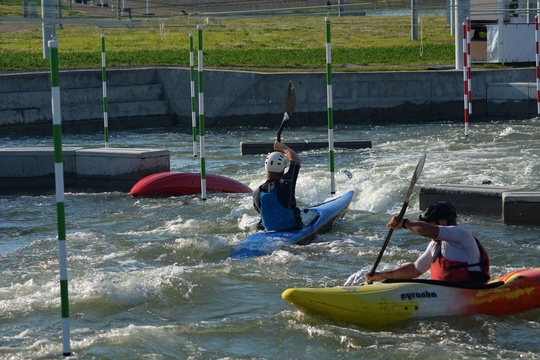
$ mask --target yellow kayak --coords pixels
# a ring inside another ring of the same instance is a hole
[[[349,323],[366,326],[377,326],[409,319],[442,316],[471,315],[478,314],[501,315],[523,311],[540,307],[540,268],[532,268],[513,272],[483,285],[477,286],[422,279],[387,281],[370,285],[328,287],[330,288],[289,288],[282,293],[282,298],[295,308],[307,314],[312,314]]]

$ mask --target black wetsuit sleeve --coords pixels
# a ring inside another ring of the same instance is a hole
[[[260,194],[260,188],[256,188],[252,195],[253,201],[253,205],[255,209],[259,214],[261,213]]]
[[[295,193],[297,180],[300,169],[300,164],[295,162],[291,162],[288,170],[283,176],[280,181],[278,196],[280,203],[285,207],[293,209],[297,207]]]

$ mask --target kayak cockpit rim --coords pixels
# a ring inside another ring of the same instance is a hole
[[[500,281],[488,283],[462,283],[443,281],[439,280],[423,279],[387,279],[381,282],[386,284],[397,283],[414,283],[434,285],[450,287],[469,289],[490,289],[498,287],[504,285],[504,281]]]

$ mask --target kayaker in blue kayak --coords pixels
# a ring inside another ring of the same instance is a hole
[[[299,208],[297,207],[295,193],[297,179],[302,161],[298,154],[281,142],[274,141],[274,151],[267,156],[265,162],[265,169],[267,173],[267,178],[266,182],[258,187],[253,194],[253,201],[255,209],[261,214],[261,220],[258,226],[258,230],[279,231],[301,228],[303,226]]]
[[[376,272],[372,275],[365,274],[366,281],[370,283],[387,279],[410,279],[418,277],[429,270],[433,280],[441,280],[453,282],[477,282],[484,283],[489,280],[489,262],[488,255],[475,237],[467,230],[461,226],[457,225],[457,214],[453,205],[445,201],[439,201],[430,205],[424,214],[420,215],[419,220],[402,219],[398,221],[396,216],[392,217],[386,226],[394,230],[407,229],[417,234],[431,239],[426,251],[413,263],[407,264],[393,270]]]

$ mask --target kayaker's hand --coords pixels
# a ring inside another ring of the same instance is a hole
[[[389,221],[386,226],[391,228],[394,230],[398,230],[402,229],[403,223],[403,219],[402,219],[399,221],[398,221],[396,216],[393,216]]]
[[[359,271],[349,276],[344,285],[345,286],[349,286],[356,285],[362,281],[364,277],[363,275],[363,271],[361,270],[359,270]]]
[[[377,272],[376,272],[372,275],[369,273],[366,274],[365,277],[367,284],[371,284],[375,281],[381,281],[384,279],[381,277],[381,273]]]
[[[284,152],[284,151],[289,148],[284,144],[276,140],[274,143],[274,149],[275,151],[279,151]]]

